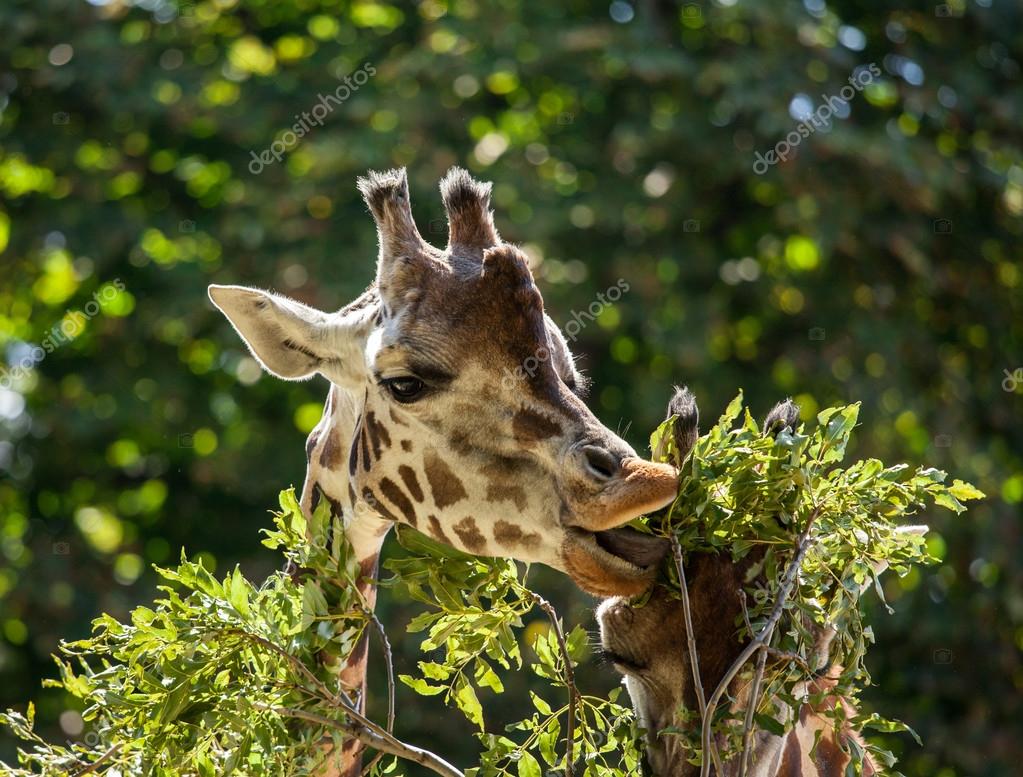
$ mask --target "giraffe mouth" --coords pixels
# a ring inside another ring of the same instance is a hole
[[[600,549],[637,567],[646,568],[658,566],[667,554],[670,544],[666,539],[648,535],[630,527],[620,527],[612,529],[593,532],[593,538]]]
[[[637,596],[647,590],[656,578],[660,564],[669,551],[670,545],[667,540],[645,534],[628,527],[591,531],[577,527],[569,527],[562,553],[562,568],[583,590],[598,596]]]

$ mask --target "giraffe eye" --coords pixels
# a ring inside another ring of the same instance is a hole
[[[425,389],[425,384],[420,379],[413,377],[400,377],[383,380],[383,382],[393,398],[398,402],[409,403],[414,401],[421,397]]]

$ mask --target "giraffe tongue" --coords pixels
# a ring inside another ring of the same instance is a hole
[[[667,554],[669,547],[669,542],[664,539],[645,534],[629,527],[618,528],[594,532],[595,540],[600,547],[607,552],[640,567],[650,567],[659,564]]]

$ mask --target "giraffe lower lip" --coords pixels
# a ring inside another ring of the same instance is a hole
[[[593,532],[594,539],[599,547],[606,552],[639,567],[647,568],[659,565],[668,552],[669,544],[665,539],[645,534],[629,527],[620,527],[613,529]]]

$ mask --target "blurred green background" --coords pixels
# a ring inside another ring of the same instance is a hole
[[[712,419],[741,386],[759,414],[784,395],[795,395],[808,417],[830,402],[864,402],[853,453],[944,467],[990,495],[963,518],[928,514],[938,566],[885,584],[893,616],[875,607],[870,707],[909,722],[925,740],[891,739],[908,775],[1016,775],[1023,760],[1023,559],[1019,517],[1023,491],[1023,159],[1022,14],[1016,1],[918,3],[899,11],[879,2],[568,2],[432,0],[413,5],[356,0],[6,0],[0,8],[0,509],[0,708],[35,700],[49,736],[80,739],[90,734],[59,694],[39,688],[59,639],[81,637],[101,610],[121,616],[153,595],[151,564],[173,561],[183,546],[223,574],[236,563],[257,580],[280,562],[258,540],[279,489],[303,480],[303,438],[319,417],[323,380],[291,385],[262,375],[205,294],[208,282],[269,286],[327,310],[353,299],[372,278],[376,235],[353,180],[368,168],[408,166],[417,220],[427,240],[446,242],[436,182],[453,163],[493,181],[497,223],[505,238],[526,245],[553,317],[563,324],[621,279],[630,289],[573,343],[594,383],[591,404],[601,419],[642,449],[675,382],[689,383]],[[465,723],[434,699],[405,699],[398,725],[403,735],[468,766],[476,746]],[[776,164],[754,170],[754,162],[872,62],[880,74]],[[569,622],[591,622],[591,602],[554,572],[535,570],[530,579],[557,601]],[[416,658],[417,641],[401,634],[413,606],[385,596],[380,606],[404,672]],[[282,134],[360,69],[345,100],[299,140]],[[612,670],[593,664],[583,674],[588,688],[613,687]],[[490,718],[496,727],[506,705],[526,704],[524,676]],[[279,162],[254,163],[275,140],[290,146]],[[11,758],[14,743],[0,738],[0,757]]]

